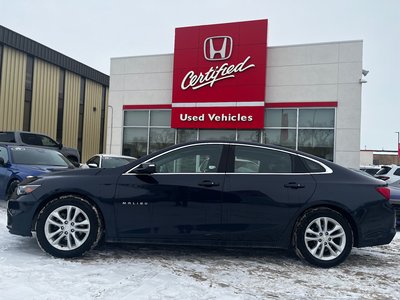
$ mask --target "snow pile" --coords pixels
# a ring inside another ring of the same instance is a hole
[[[327,270],[311,267],[284,251],[276,250],[250,250],[177,247],[118,245],[106,245],[89,253],[84,258],[65,260],[52,258],[40,250],[35,239],[16,236],[9,234],[6,228],[6,210],[0,206],[0,299],[6,299],[166,299],[258,299],[281,298],[291,299],[328,298],[360,298],[369,299],[400,298],[400,232],[390,245],[360,249],[354,249],[347,261],[339,267]]]

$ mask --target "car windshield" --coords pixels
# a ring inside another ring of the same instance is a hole
[[[131,158],[115,157],[103,157],[102,164],[102,168],[113,168],[125,165],[135,160],[136,159]]]
[[[383,175],[388,174],[388,173],[391,169],[391,167],[387,166],[385,166],[381,168],[375,175]]]
[[[11,159],[14,164],[33,165],[59,166],[66,167],[70,167],[71,165],[67,159],[63,155],[56,151],[46,149],[25,147],[11,147],[10,149],[11,155]]]

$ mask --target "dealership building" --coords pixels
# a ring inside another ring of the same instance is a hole
[[[210,139],[248,141],[275,144],[310,153],[348,167],[359,168],[360,158],[361,94],[363,79],[362,58],[363,42],[359,40],[269,47],[267,43],[268,19],[243,22],[177,28],[175,32],[175,48],[172,54],[111,58],[109,105],[113,108],[108,121],[107,151],[114,153],[139,157],[169,145],[188,141]]]

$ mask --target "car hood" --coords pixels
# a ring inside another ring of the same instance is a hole
[[[92,169],[88,169],[76,168],[74,169],[65,169],[61,170],[58,172],[51,172],[44,174],[43,173],[44,177],[53,176],[86,176],[95,175],[105,170],[103,169],[94,168]]]
[[[35,176],[46,173],[61,171],[70,170],[68,167],[53,166],[45,165],[25,165],[13,164],[13,169],[19,172],[28,174],[34,176]]]

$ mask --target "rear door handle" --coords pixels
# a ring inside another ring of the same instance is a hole
[[[198,184],[199,186],[210,187],[215,186],[219,186],[219,183],[214,182],[210,180],[205,180],[203,181]]]
[[[298,189],[306,187],[305,186],[301,184],[293,182],[291,182],[286,184],[283,186],[286,188]]]

